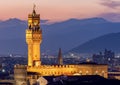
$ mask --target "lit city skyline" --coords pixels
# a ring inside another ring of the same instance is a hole
[[[118,0],[8,0],[0,1],[0,11],[1,9],[0,18],[0,77],[0,85],[87,85],[109,85],[113,84],[118,85],[120,82],[120,44],[119,46],[120,40],[120,1]]]
[[[46,19],[54,22],[55,21],[59,21],[66,20],[72,18],[76,18],[81,19],[85,18],[98,17],[102,17],[112,21],[120,21],[119,16],[120,18],[120,10],[119,12],[120,6],[120,1],[118,0],[85,0],[1,0],[0,3],[0,9],[1,11],[0,20],[5,20],[11,18],[17,18],[25,20],[27,20],[27,14],[31,11],[31,7],[33,7],[33,4],[36,4],[36,11],[37,11],[41,14],[41,18],[44,19]]]

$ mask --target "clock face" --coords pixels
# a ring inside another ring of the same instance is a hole
[[[37,19],[36,21],[35,19],[33,22],[34,25],[37,25],[38,23]]]
[[[37,20],[36,20],[32,19],[34,20],[30,19],[28,20],[29,26],[30,24],[33,25],[38,25],[39,21]]]
[[[34,25],[37,25],[37,22],[34,22]]]
[[[32,20],[27,21],[30,23],[32,23]]]

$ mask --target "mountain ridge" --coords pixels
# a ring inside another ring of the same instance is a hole
[[[70,51],[70,52],[81,53],[94,53],[102,51],[100,50],[108,49],[112,50],[117,53],[120,53],[120,44],[119,46],[120,40],[120,32],[116,33],[112,33],[101,36],[94,39],[88,41],[76,47],[71,50]]]
[[[103,35],[105,34],[112,33],[120,32],[120,23],[110,22],[102,18],[90,18],[88,19],[70,19],[62,22],[51,24],[41,24],[41,26],[43,34],[43,41],[41,47],[41,51],[46,53],[49,54],[57,54],[59,48],[62,48],[62,51],[65,52],[87,41]],[[10,18],[9,23],[7,21],[5,22],[9,24],[1,24],[0,22],[0,43],[1,41],[0,47],[2,47],[6,45],[7,44],[13,47],[10,48],[13,49],[13,51],[9,51],[12,53],[17,53],[14,50],[15,48],[16,50],[15,44],[24,45],[19,48],[19,49],[23,49],[23,47],[26,47],[25,38],[25,31],[27,27],[27,22],[25,21],[14,19],[16,20],[12,19],[12,21]],[[25,50],[22,52],[21,50],[21,53],[28,53],[27,52],[27,48],[24,48]],[[21,40],[21,42],[14,42],[14,38],[15,39]],[[0,49],[0,53],[3,53],[2,48]],[[5,40],[9,40],[7,42],[6,44],[3,42],[6,42]],[[4,53],[6,53],[8,52],[4,50]],[[21,24],[21,21],[24,23],[24,24]],[[6,49],[7,49],[7,47],[3,48]],[[14,23],[18,22],[17,23],[17,24]],[[13,40],[12,42],[10,41]],[[23,43],[25,44],[22,44]]]

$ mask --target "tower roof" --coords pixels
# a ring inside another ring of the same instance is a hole
[[[28,18],[40,18],[40,14],[37,14],[35,8],[36,10],[36,5],[34,4],[33,6],[33,10],[31,14],[28,14]]]
[[[36,10],[35,12],[36,5],[34,3],[33,8],[32,16],[33,14],[33,16],[36,15]]]

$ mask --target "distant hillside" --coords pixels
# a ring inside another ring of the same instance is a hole
[[[101,18],[91,18],[89,19],[84,19],[80,20],[76,19],[71,19],[66,21],[53,24],[49,25],[43,27],[43,38],[44,36],[43,41],[45,43],[41,44],[47,49],[49,49],[49,51],[58,52],[58,48],[61,47],[63,51],[64,52],[69,50],[81,44],[86,42],[87,41],[95,38],[109,33],[113,33],[120,32],[120,23],[116,23],[107,21],[105,19]]]
[[[96,38],[91,40],[81,45],[80,45],[77,47],[71,50],[70,52],[81,53],[92,53],[99,52],[105,49],[106,48],[113,51],[117,53],[120,53],[120,32],[118,33],[112,33]]]
[[[43,31],[43,40],[41,48],[41,51],[46,53],[53,54],[57,53],[59,48],[61,47],[63,52],[65,52],[81,44],[86,42],[87,41],[95,38],[109,33],[113,33],[120,32],[120,23],[111,22],[104,20],[106,19],[100,18],[90,18],[88,19],[82,19],[80,20],[76,19],[72,19],[57,23],[51,24],[50,25],[46,24],[47,20],[41,20],[41,27]],[[25,41],[25,31],[27,27],[27,21],[20,20],[15,18],[4,21],[0,21],[0,54],[13,53],[18,53],[22,54],[27,53],[27,47]]]

